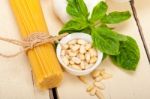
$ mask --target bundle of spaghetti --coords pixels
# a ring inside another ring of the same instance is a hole
[[[50,43],[52,44],[46,44],[36,47],[31,50],[27,51],[27,55],[29,59],[33,73],[34,81],[35,79],[35,84],[40,88],[45,89],[57,87],[60,83],[63,77],[63,75],[62,70],[58,61],[56,55],[54,47],[54,44]],[[27,37],[33,33],[48,33],[48,31],[44,18],[40,4],[40,1],[38,0],[10,0],[10,3],[12,8],[18,24],[19,24],[20,29],[22,38],[26,38]]]

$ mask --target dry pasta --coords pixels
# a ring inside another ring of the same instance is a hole
[[[32,70],[36,85],[40,88],[45,89],[56,87],[59,85],[63,77],[62,71],[59,63],[57,59],[55,51],[54,46],[53,44],[46,44],[41,46],[40,46],[28,51],[27,54],[28,57],[31,64]],[[48,31],[43,15],[42,10],[40,6],[40,1],[38,0],[10,0],[10,3],[12,8],[21,32],[22,38],[24,38],[31,34],[32,33],[38,32],[43,33],[48,33]]]

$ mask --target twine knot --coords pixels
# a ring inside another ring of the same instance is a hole
[[[30,35],[26,38],[21,41],[20,41],[13,39],[6,38],[2,37],[0,37],[0,40],[10,43],[14,44],[15,45],[22,46],[24,49],[20,51],[13,54],[8,54],[8,55],[1,53],[0,52],[0,56],[7,58],[9,58],[17,56],[22,53],[32,49],[38,46],[49,43],[55,44],[53,43],[56,42],[67,35],[67,33],[56,36],[51,36],[47,33],[34,33]]]

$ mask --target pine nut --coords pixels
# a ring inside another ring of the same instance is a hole
[[[99,73],[105,73],[105,69],[103,68],[98,70],[101,72]]]
[[[85,45],[87,42],[85,40],[79,39],[78,41],[77,39],[77,43],[81,45]]]
[[[85,49],[88,50],[93,46],[89,43],[85,45]]]
[[[89,85],[87,88],[87,92],[89,92],[95,87],[93,85]]]
[[[79,58],[75,57],[74,58],[73,56],[72,61],[74,61],[74,63],[79,64],[81,63],[81,60]]]
[[[75,61],[70,60],[69,63],[72,65],[76,64],[73,62]]]
[[[85,56],[86,62],[89,63],[90,61],[90,56],[91,58],[90,53],[86,53]]]
[[[84,61],[81,61],[81,62],[80,66],[83,71],[84,69],[85,71],[86,67],[85,65],[86,65]]]
[[[103,79],[108,79],[113,77],[111,76],[113,75],[109,74],[106,73],[102,75]]]
[[[67,57],[65,56],[63,56],[62,59],[65,65],[68,65],[69,63],[69,61]]]
[[[77,52],[73,52],[70,50],[68,50],[68,55],[73,57],[77,55]]]
[[[70,47],[66,44],[63,44],[62,47],[63,50],[66,50]]]
[[[94,70],[96,71],[93,71],[91,75],[92,75],[93,78],[95,78],[99,76],[100,75],[100,71],[98,70]]]
[[[65,56],[66,52],[66,50],[62,50],[61,53],[62,56]]]
[[[73,68],[79,70],[81,70],[79,66],[77,65],[69,65]]]
[[[85,58],[84,54],[79,54],[78,57],[82,60],[86,59]]]
[[[101,76],[99,76],[95,78],[95,81],[99,82],[104,79],[103,78],[102,76]]]
[[[104,90],[105,87],[104,84],[103,84],[100,82],[94,82],[94,85],[100,89]]]
[[[84,76],[78,76],[79,80],[86,84],[88,83],[88,82]]]
[[[94,65],[95,64],[86,64],[86,69],[87,69]]]
[[[99,91],[96,91],[95,95],[96,95],[98,99],[104,99],[104,95]]]
[[[92,64],[96,62],[97,61],[97,57],[91,57],[90,62]]]
[[[97,51],[95,49],[91,48],[89,51],[90,54],[93,58],[93,56],[97,56]]]
[[[71,50],[73,51],[77,51],[80,47],[80,45],[76,44],[74,46],[70,46]]]
[[[70,56],[69,55],[65,55],[65,57],[69,60],[70,60]]]
[[[93,88],[90,92],[90,95],[93,96],[95,95],[97,90],[95,89],[97,88]]]
[[[67,43],[70,45],[76,44],[77,40],[75,39],[70,41]]]
[[[82,54],[86,53],[86,51],[84,45],[81,45],[80,48],[80,53]]]

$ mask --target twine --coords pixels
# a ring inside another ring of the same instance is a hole
[[[13,54],[6,54],[0,53],[0,56],[6,58],[10,58],[15,57],[19,55],[24,52],[28,52],[27,51],[32,49],[38,46],[43,45],[49,43],[53,43],[59,41],[59,40],[67,35],[67,33],[56,36],[50,36],[49,34],[45,33],[34,33],[30,35],[26,38],[21,41],[13,39],[6,38],[2,37],[0,37],[0,40],[10,43],[14,44],[15,45],[22,46],[24,49],[20,51]]]

